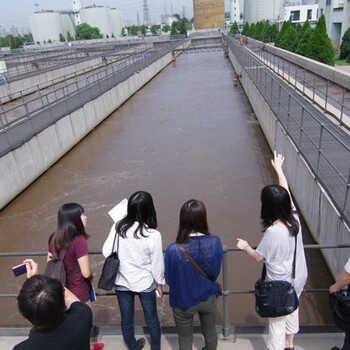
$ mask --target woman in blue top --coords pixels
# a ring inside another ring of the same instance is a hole
[[[168,246],[165,255],[165,278],[169,288],[169,303],[173,310],[173,314],[179,338],[179,350],[191,350],[193,339],[193,316],[198,313],[200,320],[202,333],[205,339],[206,350],[215,350],[217,346],[216,319],[217,297],[220,293],[219,285],[216,280],[220,272],[223,251],[221,242],[219,238],[210,234],[208,229],[206,209],[203,203],[198,200],[191,199],[181,207],[179,227],[176,242]],[[204,272],[204,277],[188,259],[187,254],[194,260]],[[185,249],[185,253],[181,250],[180,245]]]

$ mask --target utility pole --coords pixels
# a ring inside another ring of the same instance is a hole
[[[147,0],[144,0],[143,3],[143,24],[146,26],[150,25],[151,20],[150,19],[150,14]]]
[[[35,5],[37,13],[38,11],[39,13],[39,8],[38,10],[39,4],[37,2]]]

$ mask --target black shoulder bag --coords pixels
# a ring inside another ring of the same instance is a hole
[[[291,313],[297,309],[299,305],[298,297],[292,284],[286,281],[265,281],[266,273],[266,265],[264,264],[261,277],[255,284],[256,312],[262,317],[277,317],[287,315]],[[295,236],[295,245],[293,261],[292,279],[295,280],[296,251],[297,247],[297,236]]]
[[[109,291],[113,288],[118,271],[120,262],[118,254],[119,248],[119,235],[116,230],[112,248],[112,252],[106,259],[104,263],[100,278],[99,279],[98,284],[98,288]],[[118,237],[117,245],[117,249],[116,253],[114,250],[115,242],[117,235]]]
[[[335,324],[337,327],[344,331],[350,331],[350,285],[348,285],[346,294],[343,290],[335,292],[329,294],[329,305],[331,313],[332,313]]]

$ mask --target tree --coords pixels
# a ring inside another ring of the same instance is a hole
[[[69,42],[74,40],[74,38],[70,33],[68,30],[66,35],[67,41],[69,41]]]
[[[310,58],[326,64],[334,66],[334,61],[335,51],[333,47],[330,39],[327,34],[326,27],[325,17],[323,14],[319,19],[317,24],[312,34],[308,51],[307,56]]]
[[[176,35],[178,34],[177,27],[177,22],[175,21],[172,22],[171,30],[170,34],[172,35]]]
[[[247,36],[249,31],[250,26],[248,22],[246,22],[243,27],[242,34],[242,35]]]
[[[122,27],[121,32],[121,36],[125,37],[125,35],[126,37],[128,33],[127,32],[127,31],[125,27]]]
[[[141,33],[141,34],[145,36],[147,32],[147,29],[145,25],[142,25],[140,29]]]
[[[65,38],[63,34],[61,33],[59,33],[59,41],[61,42],[65,42],[66,39]]]
[[[288,50],[292,52],[295,52],[295,43],[297,36],[297,32],[294,28],[293,26],[289,26],[282,37],[279,42],[279,47],[283,49]]]
[[[275,42],[275,46],[279,47],[280,41],[281,41],[283,37],[285,32],[287,31],[290,26],[291,28],[291,22],[289,21],[284,21],[283,25],[281,29],[276,38]]]
[[[255,35],[255,30],[256,26],[253,22],[249,27],[249,29],[246,35],[249,37],[252,37],[252,39]]]
[[[150,30],[153,35],[157,35],[160,28],[160,25],[152,25],[150,29]]]
[[[348,28],[345,32],[342,38],[342,42],[340,48],[340,59],[348,59],[350,56],[350,28]]]
[[[137,26],[133,25],[132,26],[127,28],[128,32],[131,36],[135,36],[138,35],[139,28]]]
[[[310,25],[306,30],[302,37],[299,41],[295,52],[298,54],[305,56],[307,56],[308,50],[310,43],[312,35],[313,30]]]
[[[303,25],[299,27],[298,34],[296,40],[294,44],[295,49],[296,51],[298,47],[300,42],[302,39],[306,31],[310,28],[311,28],[309,21],[305,21]]]
[[[52,40],[50,38],[47,43],[52,43]]]
[[[97,39],[102,38],[102,36],[99,29],[96,27],[92,27],[86,23],[83,23],[76,26],[76,39],[78,40],[82,40]]]
[[[239,34],[239,28],[237,23],[236,21],[231,25],[230,32],[230,33],[235,34]]]
[[[167,24],[164,24],[161,29],[162,29],[162,31],[166,33],[170,31],[171,30],[171,26]]]

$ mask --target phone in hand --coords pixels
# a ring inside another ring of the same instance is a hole
[[[12,266],[12,270],[14,274],[16,277],[26,273],[27,271],[26,264],[24,263],[17,265],[13,267]]]

